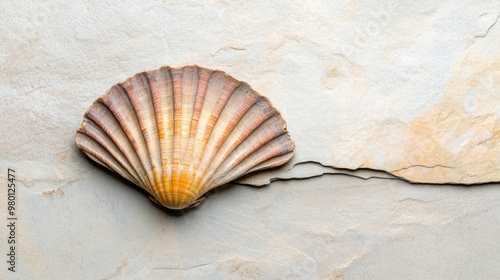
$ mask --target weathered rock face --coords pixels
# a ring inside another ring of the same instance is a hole
[[[76,175],[82,163],[71,145],[72,132],[88,105],[111,85],[137,72],[165,65],[199,64],[223,70],[251,84],[256,90],[269,97],[283,113],[297,143],[297,155],[288,168],[299,162],[317,162],[323,165],[348,169],[367,168],[385,171],[414,182],[443,183],[480,183],[500,180],[499,158],[500,74],[499,66],[500,27],[496,25],[500,12],[499,4],[494,1],[438,2],[404,4],[386,3],[362,5],[349,2],[314,4],[281,2],[232,5],[221,1],[208,4],[131,4],[68,5],[57,2],[24,4],[20,2],[5,8],[9,16],[3,17],[2,50],[2,92],[4,96],[4,116],[17,115],[23,122],[6,121],[4,127],[9,130],[26,130],[45,140],[34,152],[33,147],[14,140],[26,137],[21,133],[2,139],[2,151],[7,160],[19,160],[19,154],[28,154],[43,162],[63,161],[65,171]],[[286,168],[269,174],[269,178],[278,177]]]
[[[143,195],[114,177],[96,169],[79,180],[64,185],[55,183],[35,182],[45,187],[59,187],[57,191],[35,192],[20,182],[19,206],[17,240],[18,270],[15,274],[6,272],[6,264],[0,264],[0,275],[4,279],[30,279],[38,277],[49,279],[222,279],[356,279],[364,275],[377,279],[426,279],[435,277],[441,279],[474,278],[493,279],[500,275],[498,242],[500,227],[498,220],[500,193],[497,186],[470,187],[413,185],[399,180],[373,179],[366,181],[345,176],[324,176],[320,178],[275,182],[271,186],[260,188],[233,186],[213,193],[197,208],[179,215],[167,214],[158,209]],[[8,251],[4,242],[0,247],[2,255]],[[0,234],[7,237],[3,226]]]
[[[190,278],[200,275],[216,278],[232,277],[263,278],[357,278],[361,275],[378,275],[382,278],[452,278],[499,278],[498,185],[469,188],[445,186],[412,185],[393,178],[399,177],[412,182],[470,184],[500,181],[500,2],[492,0],[468,1],[365,2],[341,1],[267,1],[234,3],[226,1],[190,2],[121,1],[112,3],[56,0],[52,1],[3,1],[0,22],[0,176],[5,177],[6,168],[15,168],[18,182],[19,225],[19,280],[43,276],[47,278],[126,278],[131,275],[156,279],[168,276]],[[148,203],[146,197],[92,163],[74,147],[75,133],[88,106],[111,86],[140,71],[192,63],[227,72],[269,98],[282,113],[297,147],[295,157],[285,167],[244,177],[240,182],[252,185],[264,185],[278,178],[301,178],[340,173],[371,180],[332,176],[310,180],[276,182],[270,187],[257,190],[236,186],[211,195],[198,209],[179,216],[168,215]],[[5,278],[5,261],[0,261],[0,278]],[[0,253],[5,256],[6,244],[0,244]],[[6,227],[0,227],[0,235],[7,236]],[[0,188],[0,197],[6,197],[6,189]],[[2,222],[7,213],[0,209]]]

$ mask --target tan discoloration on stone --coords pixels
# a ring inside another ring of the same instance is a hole
[[[441,183],[453,181],[464,183],[473,183],[479,181],[498,181],[500,174],[498,157],[500,153],[500,85],[500,57],[487,58],[475,56],[467,56],[459,66],[456,74],[447,87],[446,94],[442,101],[433,107],[420,117],[410,122],[408,128],[409,140],[405,145],[404,151],[407,156],[391,172],[396,175],[404,177],[412,181]]]
[[[42,194],[44,196],[50,196],[57,195],[62,196],[64,195],[64,191],[60,188],[56,188],[58,189],[47,190],[49,191],[43,191]]]

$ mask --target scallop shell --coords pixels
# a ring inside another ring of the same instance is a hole
[[[251,172],[279,166],[287,162],[294,154],[295,145],[286,129],[286,123],[268,99],[251,89],[249,85],[222,72],[196,66],[186,66],[181,68],[163,67],[157,70],[140,73],[114,86],[90,106],[76,135],[76,146],[82,150],[92,159],[101,165],[117,173],[145,190],[160,204],[171,209],[180,209],[197,206],[203,199],[206,192]]]

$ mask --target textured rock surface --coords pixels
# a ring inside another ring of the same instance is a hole
[[[200,207],[179,215],[168,214],[155,207],[145,195],[126,185],[123,181],[104,172],[96,166],[80,180],[63,184],[38,181],[32,183],[45,190],[36,191],[23,182],[26,174],[19,174],[18,211],[18,271],[15,275],[6,273],[5,263],[0,264],[0,274],[12,279],[163,279],[222,279],[361,279],[497,279],[500,275],[498,263],[500,259],[500,224],[497,217],[500,212],[500,193],[497,185],[472,187],[413,185],[399,180],[381,179],[362,180],[341,175],[331,175],[312,179],[275,182],[270,186],[259,188],[232,185],[211,194]],[[6,250],[3,242],[0,247],[3,256]],[[6,236],[6,229],[2,226],[0,234]],[[1,188],[1,195],[5,195],[5,189]]]
[[[166,277],[259,278],[409,278],[417,279],[440,278],[499,278],[499,185],[473,187],[412,185],[393,178],[432,183],[475,183],[500,181],[500,24],[500,5],[498,1],[421,1],[405,4],[400,1],[331,1],[308,3],[296,1],[241,2],[217,1],[193,2],[149,1],[102,3],[51,1],[3,1],[0,22],[0,177],[5,179],[8,166],[18,171],[19,257],[17,279],[41,278],[122,279],[132,275],[154,279]],[[243,184],[262,185],[278,178],[300,178],[340,172],[368,180],[332,175],[305,180],[285,180],[264,188],[232,187],[212,194],[198,209],[179,216],[166,214],[153,206],[143,194],[94,165],[74,148],[74,135],[88,106],[111,86],[140,71],[193,63],[226,71],[266,95],[283,114],[297,146],[297,154],[286,167],[241,179]],[[0,219],[4,224],[6,188],[0,188]],[[5,261],[0,260],[0,278],[8,278]],[[1,242],[0,255],[6,256],[6,243]],[[0,229],[2,240],[8,234],[4,225]]]
[[[385,171],[414,182],[453,183],[478,183],[500,180],[499,158],[500,148],[500,73],[499,66],[500,26],[496,25],[500,14],[498,1],[461,1],[459,6],[452,1],[426,1],[407,4],[386,1],[375,5],[340,1],[333,3],[272,2],[231,4],[222,0],[203,3],[131,2],[107,4],[64,3],[59,1],[35,2],[19,2],[3,4],[0,63],[1,67],[0,88],[3,96],[3,127],[8,131],[29,131],[45,141],[40,146],[25,145],[23,132],[0,139],[2,153],[8,155],[4,160],[20,160],[22,154],[31,154],[31,159],[51,164],[55,160],[64,163],[64,174],[77,175],[83,164],[71,145],[74,131],[88,105],[112,85],[135,73],[165,65],[181,65],[195,63],[222,70],[250,83],[256,90],[269,97],[282,112],[297,143],[297,155],[289,166],[306,161],[339,168],[355,169],[360,167]],[[279,176],[283,169],[270,176]]]

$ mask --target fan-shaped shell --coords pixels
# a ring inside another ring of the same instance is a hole
[[[204,193],[250,172],[282,165],[292,157],[295,148],[280,113],[272,106],[269,100],[251,89],[249,85],[221,72],[195,66],[188,66],[180,68],[163,67],[157,70],[140,73],[114,86],[90,106],[76,135],[76,146],[82,150],[93,160],[120,175],[149,192],[159,203],[168,208],[179,209],[199,204]]]

